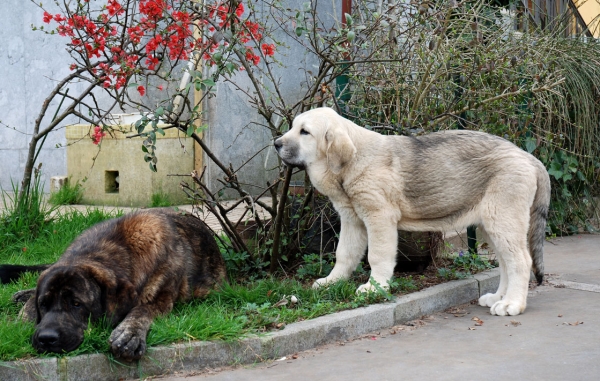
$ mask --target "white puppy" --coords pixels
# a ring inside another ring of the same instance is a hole
[[[328,108],[318,108],[298,115],[287,133],[275,141],[275,146],[282,160],[288,165],[305,168],[314,187],[330,198],[341,219],[341,230],[334,268],[328,276],[315,282],[315,287],[348,278],[357,266],[367,249],[372,279],[385,287],[393,275],[396,257],[398,230],[417,231],[445,231],[460,230],[470,225],[478,225],[487,235],[498,256],[501,270],[500,284],[497,293],[481,296],[480,305],[491,307],[491,313],[497,315],[515,315],[525,311],[529,277],[532,268],[539,283],[543,278],[543,247],[550,194],[550,182],[546,169],[536,158],[502,138],[480,132],[456,130],[433,133],[420,137],[384,136],[356,125]],[[361,285],[358,291],[373,291],[373,284]]]

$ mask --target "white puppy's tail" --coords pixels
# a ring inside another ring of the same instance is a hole
[[[530,212],[529,243],[530,252],[533,262],[532,269],[538,283],[541,284],[544,276],[543,247],[545,239],[546,225],[551,194],[550,178],[546,169],[540,162],[536,160],[537,174],[537,188],[534,200]]]

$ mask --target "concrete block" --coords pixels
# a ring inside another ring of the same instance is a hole
[[[107,356],[100,354],[91,354],[59,359],[59,364],[60,380],[76,381],[80,380],[95,381],[106,381],[135,378],[137,374],[136,364],[129,364],[115,360],[111,361]]]
[[[161,192],[169,196],[170,201],[176,204],[187,203],[186,195],[180,189],[181,177],[168,175],[189,175],[194,168],[195,162],[194,143],[193,139],[180,134],[176,129],[165,130],[165,135],[157,134],[156,153],[158,160],[156,173],[151,171],[141,149],[143,139],[139,137],[127,139],[134,132],[116,132],[103,138],[100,146],[96,146],[89,137],[90,125],[71,125],[66,128],[67,141],[71,144],[67,147],[67,173],[71,181],[83,183],[83,195],[82,202],[86,204],[125,206],[148,206],[151,200],[152,194]]]
[[[50,192],[52,193],[57,192],[62,188],[68,185],[68,176],[52,176],[50,180]]]
[[[7,381],[59,381],[58,373],[57,358],[51,358],[49,359],[38,359],[21,361],[5,362],[0,362],[0,380]]]
[[[269,334],[261,338],[263,343],[263,355],[268,358],[276,358],[289,354],[313,348],[317,346],[338,341],[342,341],[394,325],[394,303],[386,303],[342,312],[288,325],[284,330]]]
[[[424,315],[428,315],[436,312],[445,310],[447,308],[468,302],[479,297],[479,289],[478,282],[474,279],[466,279],[464,280],[458,280],[443,284],[398,298],[395,304],[395,311],[394,324],[401,324],[419,318]]]
[[[258,338],[254,337],[230,343],[217,341],[213,342],[194,342],[186,344],[179,344],[166,347],[151,348],[146,355],[139,363],[139,378],[156,375],[169,374],[178,371],[190,371],[224,366],[236,364],[245,364],[263,361],[261,354],[261,342]]]
[[[474,279],[478,280],[479,286],[479,296],[489,293],[495,293],[498,289],[500,278],[500,268],[495,268],[478,274],[474,275]]]

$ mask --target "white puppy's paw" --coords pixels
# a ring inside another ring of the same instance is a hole
[[[490,311],[491,315],[505,316],[509,316],[507,315],[513,316],[517,315],[521,313],[525,310],[525,305],[522,303],[516,303],[505,299],[497,302],[491,306]]]
[[[357,294],[364,293],[376,292],[376,288],[370,283],[366,283],[358,287],[358,288],[356,291]]]
[[[498,294],[488,293],[480,297],[478,301],[480,306],[487,307],[491,307],[496,303],[502,299],[502,295]]]
[[[359,286],[356,292],[357,294],[364,293],[378,292],[380,288],[386,291],[389,291],[389,287],[386,283],[385,285],[380,285],[380,287],[378,287],[371,282],[369,282],[360,286]]]
[[[321,278],[316,280],[313,284],[312,287],[313,289],[317,289],[322,287],[326,287],[328,284],[332,283],[326,276],[325,278]]]

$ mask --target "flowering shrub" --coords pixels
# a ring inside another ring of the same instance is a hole
[[[122,0],[92,1],[77,2],[75,6],[65,2],[61,13],[52,14],[44,10],[43,22],[51,26],[51,32],[70,39],[66,46],[75,62],[69,65],[72,71],[82,70],[90,74],[97,83],[116,97],[122,96],[129,85],[135,88],[142,98],[147,94],[146,86],[132,82],[133,77],[143,81],[152,75],[166,80],[170,75],[164,75],[182,61],[190,61],[197,66],[196,53],[209,65],[226,65],[229,71],[245,70],[248,65],[258,65],[262,59],[275,55],[275,45],[266,41],[263,26],[243,16],[246,12],[242,1],[211,1],[203,7],[200,3],[182,0],[148,0],[132,1]],[[96,130],[91,138],[96,145],[102,137]],[[224,54],[231,51],[237,54]],[[163,90],[162,84],[156,87]]]

